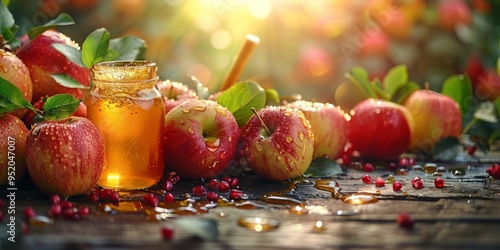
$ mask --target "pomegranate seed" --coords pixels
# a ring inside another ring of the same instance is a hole
[[[410,166],[414,166],[416,163],[416,159],[411,157],[409,158],[408,159],[408,164],[409,168]]]
[[[423,184],[422,180],[417,180],[413,182],[412,180],[412,185],[415,189],[419,189],[423,188]]]
[[[347,155],[342,155],[341,160],[342,158],[342,165],[345,166],[349,166],[351,164],[351,160],[349,156]]]
[[[221,177],[222,182],[223,181],[226,181],[227,183],[231,183],[231,177],[227,176],[229,175],[225,175]]]
[[[409,165],[409,159],[405,157],[401,158],[400,158],[398,162],[399,167],[408,167]]]
[[[365,163],[363,167],[364,171],[367,172],[373,172],[375,170],[374,166],[370,163]]]
[[[143,201],[148,205],[152,207],[157,207],[159,202],[158,198],[151,193],[149,193],[143,196]]]
[[[233,188],[237,188],[239,183],[239,179],[235,177],[236,178],[232,178],[230,182],[228,183],[230,183],[230,187]]]
[[[370,175],[368,174],[366,174],[362,176],[362,179],[363,183],[367,184],[371,184],[372,183],[372,179]]]
[[[169,226],[164,226],[162,227],[161,228],[161,234],[163,239],[168,240],[172,239],[174,235],[174,229]]]
[[[174,185],[173,184],[171,181],[168,180],[164,182],[164,190],[169,191],[171,191],[172,190]]]
[[[224,181],[220,181],[219,184],[219,191],[222,192],[228,192],[230,188],[230,186],[228,182]]]
[[[413,186],[416,181],[421,181],[421,178],[418,176],[417,176],[413,178],[411,182],[412,184]]]
[[[109,194],[108,198],[107,200],[113,203],[118,203],[119,201],[119,192],[117,191],[111,191]]]
[[[410,216],[408,213],[402,213],[398,215],[397,219],[397,223],[398,223],[400,227],[407,228],[411,228],[413,227],[415,222]]]
[[[3,208],[5,205],[5,201],[4,203],[3,199],[0,199],[0,208]]]
[[[233,200],[241,200],[243,196],[243,195],[242,191],[234,189],[230,191],[229,198]]]
[[[84,216],[89,216],[90,214],[90,208],[87,206],[81,206],[80,208],[79,206],[78,213],[79,215],[83,217]]]
[[[393,171],[397,170],[398,167],[396,163],[389,163],[388,168],[388,170]]]
[[[102,190],[102,193],[101,191],[100,195],[102,199],[110,201],[111,199],[112,193],[113,191],[109,189],[104,189],[106,190]]]
[[[91,192],[89,196],[90,201],[94,202],[98,202],[99,200],[99,195],[95,192]]]
[[[208,189],[213,190],[217,190],[219,185],[219,181],[216,179],[210,179],[208,183]]]
[[[490,166],[486,171],[490,176],[496,179],[500,179],[500,166],[498,164],[494,164]]]
[[[48,211],[49,216],[55,218],[61,216],[62,210],[62,208],[60,204],[52,204],[50,208],[49,209],[49,213]]]
[[[470,146],[466,148],[468,154],[472,156],[474,155],[477,149],[477,147],[475,146]]]
[[[51,194],[50,201],[51,199],[51,204],[59,204],[61,200],[60,196],[56,194],[52,195]]]
[[[63,200],[63,201],[60,202],[60,204],[63,209],[68,208],[73,208],[73,206],[72,202]]]
[[[29,235],[30,233],[30,229],[28,225],[26,224],[22,224],[22,231],[24,235]]]
[[[437,177],[434,181],[435,187],[440,188],[444,187],[444,181],[441,177]]]
[[[76,215],[74,208],[63,208],[61,212],[61,214],[63,218],[63,219],[67,219],[69,220],[74,219],[79,219],[79,215],[78,214],[78,218],[75,218],[75,213]]]
[[[195,196],[202,196],[206,195],[206,190],[204,186],[195,186],[197,187],[193,187],[192,191]]]
[[[215,192],[211,192],[213,191],[207,193],[207,198],[209,201],[213,201],[214,202],[218,201],[219,197],[217,193]]]
[[[31,206],[28,206],[24,208],[24,214],[26,219],[28,219],[32,217],[36,216],[36,212],[34,210]]]
[[[385,180],[381,177],[377,177],[375,180],[375,184],[377,187],[381,187],[385,186]]]
[[[402,184],[398,181],[394,181],[392,185],[393,186],[393,190],[396,191],[400,191],[402,188]]]
[[[173,194],[169,192],[167,192],[164,197],[164,202],[169,203],[174,202],[175,200]]]

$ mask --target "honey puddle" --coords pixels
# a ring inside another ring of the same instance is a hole
[[[377,197],[372,194],[364,193],[358,193],[344,194],[341,192],[341,188],[338,183],[332,180],[316,180],[315,184],[315,188],[321,190],[330,192],[334,198],[336,198],[347,204],[365,204],[374,203],[378,201]]]

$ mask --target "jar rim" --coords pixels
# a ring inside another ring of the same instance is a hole
[[[99,70],[99,68],[112,67],[122,67],[124,68],[129,67],[155,67],[156,63],[151,61],[143,60],[136,60],[132,61],[128,60],[125,60],[121,61],[110,61],[100,62],[94,65],[93,68]]]

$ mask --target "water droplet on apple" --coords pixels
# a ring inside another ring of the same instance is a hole
[[[290,116],[293,114],[291,112],[287,111],[285,111],[284,114],[286,116]]]
[[[263,148],[261,144],[262,143],[258,143],[257,141],[256,146],[256,148],[259,152],[263,150]]]
[[[300,119],[305,127],[310,127],[309,123],[308,122],[304,116],[299,116]]]
[[[230,134],[230,137],[229,135],[227,140],[230,142],[232,141],[232,136]]]
[[[279,154],[283,155],[285,152],[285,150],[281,150],[280,149]]]
[[[185,123],[184,119],[181,118],[180,120],[179,118],[179,122],[182,124],[183,124]]]
[[[214,152],[219,148],[220,144],[220,139],[218,138],[216,139],[206,139],[205,142],[206,145],[208,150],[211,152]]]
[[[303,135],[302,131],[298,131],[298,136],[301,141],[305,140],[304,139],[304,133]]]
[[[191,111],[188,109],[183,109],[182,112],[184,113],[188,113]]]
[[[202,112],[206,110],[206,106],[204,106],[198,105],[200,106],[195,106],[191,108],[194,112],[195,111]]]
[[[229,157],[230,154],[229,153],[227,150],[223,150],[219,153],[219,157],[222,159],[225,159]]]
[[[293,138],[289,135],[285,135],[287,136],[285,138],[288,143],[292,143],[293,142]]]
[[[225,116],[226,114],[226,109],[224,109],[224,108],[220,106],[216,106],[216,112],[220,115]]]
[[[192,127],[190,127],[189,126],[188,131],[190,134],[194,134],[194,131]]]

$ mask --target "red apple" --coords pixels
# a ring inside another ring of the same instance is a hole
[[[29,133],[26,142],[26,154],[27,168],[32,180],[38,189],[47,195],[56,194],[67,197],[86,193],[96,185],[102,171],[104,164],[104,140],[98,129],[91,121],[86,118],[78,117],[70,117],[60,121],[45,121],[35,124]]]
[[[390,39],[385,32],[379,29],[378,30],[370,31],[363,32],[360,39],[362,42],[360,49],[362,55],[386,55],[388,52],[390,44]]]
[[[25,99],[29,102],[31,102],[33,93],[33,86],[28,69],[22,61],[15,55],[7,51],[0,49],[0,77],[3,78],[16,86],[22,93]],[[20,118],[28,111],[24,109],[11,112],[15,115]]]
[[[331,159],[337,159],[342,152],[348,140],[349,128],[348,120],[346,118],[347,114],[338,107],[328,103],[324,103],[301,101],[295,101],[288,106],[297,108],[302,111],[309,122],[314,136],[314,148],[313,159],[319,157],[324,157],[326,156]]]
[[[259,175],[264,178],[277,181],[281,181],[301,176],[308,168],[312,160],[314,148],[314,135],[310,125],[303,112],[297,109],[287,107],[267,106],[257,112],[258,116],[253,115],[242,129],[243,146],[242,151],[249,167]]]
[[[28,130],[19,118],[11,114],[0,114],[0,148],[2,149],[0,152],[0,185],[11,185],[21,179],[26,172],[25,155],[25,144],[28,133]]]
[[[62,43],[79,49],[79,45],[63,34],[52,30],[47,30],[24,46],[17,52],[17,56],[23,61],[29,70],[33,86],[33,100],[37,100],[44,96],[50,96],[61,93],[68,93],[81,100],[84,100],[87,90],[76,88],[70,88],[59,85],[50,75],[62,73],[66,74],[78,81],[84,86],[90,86],[90,73],[88,69],[80,66],[72,62],[50,45],[57,43]]]
[[[450,30],[454,30],[457,25],[468,25],[472,22],[472,17],[471,10],[465,1],[461,0],[442,0],[437,4],[438,17],[438,21],[440,26],[445,29]]]
[[[165,117],[165,128],[164,132],[165,140],[165,165],[183,177],[192,179],[199,178],[210,178],[215,176],[226,168],[235,156],[240,137],[240,133],[237,122],[232,114],[224,107],[212,101],[204,100],[191,100],[182,103],[171,110]]]
[[[415,150],[430,154],[436,142],[445,137],[459,137],[462,130],[462,125],[461,112],[458,104],[451,97],[429,90],[417,90],[412,93],[405,101],[403,104],[410,112],[415,122],[416,127],[413,132],[413,138],[410,147],[411,150]]]
[[[354,149],[358,151],[362,158],[376,160],[392,160],[397,159],[399,155],[406,151],[409,147],[411,142],[414,129],[414,121],[409,111],[403,106],[389,101],[372,99],[366,99],[355,106],[351,114],[349,139]]]
[[[177,82],[172,82],[168,80],[160,81],[157,85],[162,94],[164,98],[165,104],[166,114],[172,109],[183,102],[189,100],[196,99],[198,98],[196,92],[190,89],[185,85],[181,83]]]
[[[31,128],[34,123],[35,114],[32,110],[28,110],[22,119],[27,128]],[[78,107],[74,113],[73,112],[72,116],[84,117],[87,118],[87,110],[86,105],[82,102],[80,102]],[[38,110],[43,111],[43,107],[45,102],[46,97],[42,97],[37,101],[33,104],[33,107]]]
[[[477,98],[481,100],[486,100],[493,101],[499,97],[500,97],[500,77],[498,73],[493,69],[487,69],[484,73],[478,76],[477,80],[474,84],[474,93]]]

